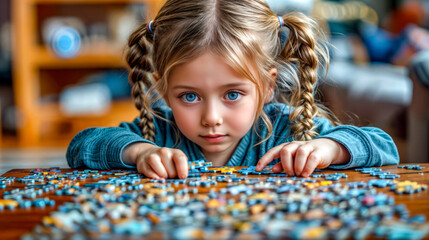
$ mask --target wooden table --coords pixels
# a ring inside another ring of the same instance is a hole
[[[19,207],[14,210],[6,209],[0,212],[0,239],[17,239],[25,233],[31,232],[36,225],[41,224],[43,216],[49,215],[49,212],[57,210],[60,205],[67,201],[71,201],[72,196],[58,196],[52,191],[41,197],[48,197],[56,201],[56,205],[53,207],[38,208],[32,207],[29,209],[20,209]],[[419,214],[424,214],[429,220],[429,189],[419,193],[398,195],[391,191],[387,188],[377,188],[377,192],[383,192],[395,198],[395,204],[406,204],[411,216]],[[400,168],[396,166],[389,166],[379,167],[384,171],[388,171],[393,174],[397,174],[401,176],[397,181],[404,181],[406,180],[415,181],[421,184],[429,185],[429,164],[419,164],[424,169],[420,170],[411,170]],[[338,172],[347,174],[348,178],[341,178],[338,182],[345,184],[348,182],[365,181],[379,178],[358,172],[353,169],[348,170],[324,170],[323,173],[334,173]],[[2,177],[13,177],[20,178],[30,174],[30,169],[14,169],[2,175]],[[9,191],[15,188],[24,188],[25,185],[16,181],[0,191],[2,198],[4,191]],[[268,175],[249,175],[248,178],[258,178],[263,179],[271,176]],[[79,181],[83,183],[96,182],[104,178]],[[199,193],[209,192],[210,188],[199,187]],[[214,188],[220,188],[225,187],[228,183],[220,183]],[[61,169],[62,172],[70,172],[76,169]],[[216,175],[218,174],[207,174],[208,176]],[[241,167],[234,167],[237,169],[243,168]],[[241,176],[238,172],[237,177]],[[77,170],[82,171],[82,169]]]

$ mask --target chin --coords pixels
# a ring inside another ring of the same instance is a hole
[[[225,151],[226,149],[225,147],[221,146],[205,146],[207,147],[203,147],[204,151],[212,153],[216,153]]]

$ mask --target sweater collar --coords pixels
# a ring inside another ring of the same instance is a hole
[[[226,166],[241,166],[246,153],[249,148],[250,141],[252,132],[253,132],[253,129],[250,129],[246,135],[241,139],[233,154],[230,159],[227,163]]]

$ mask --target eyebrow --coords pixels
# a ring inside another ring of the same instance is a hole
[[[250,85],[247,83],[229,83],[231,84],[226,84],[221,86],[221,88],[227,88],[242,87]],[[173,90],[178,89],[188,89],[197,90],[199,89],[191,86],[183,85],[177,85],[172,88]]]

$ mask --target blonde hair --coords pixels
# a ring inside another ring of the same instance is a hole
[[[292,125],[292,133],[295,140],[309,140],[316,136],[313,120],[315,116],[326,116],[335,123],[336,119],[328,110],[314,101],[314,91],[319,63],[328,63],[327,51],[318,40],[323,39],[314,21],[300,13],[287,14],[283,18],[285,27],[281,27],[278,17],[273,13],[264,0],[167,0],[149,27],[147,22],[138,27],[129,38],[127,58],[130,69],[129,80],[133,84],[132,93],[136,106],[140,111],[140,125],[144,138],[153,141],[155,136],[152,104],[166,94],[169,74],[174,67],[187,62],[199,56],[208,50],[224,58],[225,62],[237,72],[257,85],[259,104],[255,121],[260,120],[267,126],[269,134],[266,139],[272,134],[272,125],[268,116],[263,112],[264,100],[269,97],[267,89],[274,88],[275,92],[272,101],[285,103],[293,107],[290,117]],[[248,65],[249,59],[258,70],[259,76],[253,76]],[[283,45],[281,29],[289,29],[289,35]],[[278,79],[273,79],[268,70],[274,68],[278,69]],[[153,72],[159,73],[159,81],[154,81]]]

